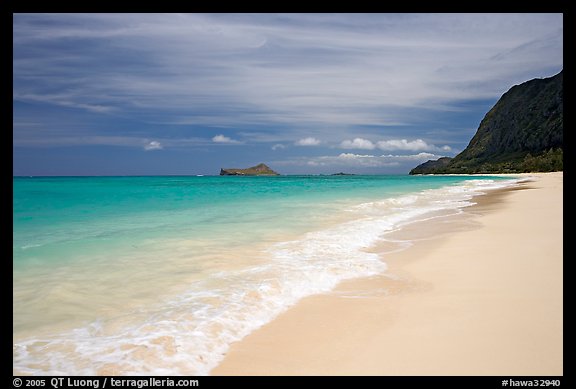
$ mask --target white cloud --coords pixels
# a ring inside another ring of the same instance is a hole
[[[391,140],[381,141],[377,142],[378,148],[382,150],[405,150],[414,151],[425,150],[429,150],[433,147],[425,142],[421,139],[417,139],[412,141],[409,141],[405,139],[400,139],[398,140]]]
[[[330,164],[342,164],[351,166],[366,167],[375,167],[394,166],[399,163],[391,158],[384,158],[381,156],[368,155],[364,155],[349,153],[342,153],[335,158],[329,157],[324,157],[323,160]]]
[[[313,137],[306,137],[295,142],[295,145],[300,146],[316,146],[320,144],[321,142],[320,140]]]
[[[325,161],[332,164],[343,163],[347,165],[363,167],[375,167],[396,166],[403,162],[425,161],[430,159],[439,158],[440,156],[431,153],[421,152],[421,153],[409,155],[390,155],[392,154],[378,156],[372,155],[365,155],[349,153],[342,153],[336,157],[320,157]]]
[[[221,134],[220,134],[218,135],[217,135],[212,138],[212,141],[216,143],[231,144],[237,144],[242,143],[238,141],[230,138]]]
[[[438,155],[431,153],[423,152],[421,152],[417,154],[405,155],[390,155],[392,154],[384,155],[379,156],[382,158],[393,158],[398,160],[413,161],[420,161],[420,160],[424,161],[430,159],[438,158],[442,157],[442,155]]]
[[[360,138],[356,138],[352,140],[345,140],[340,143],[340,148],[347,149],[354,149],[373,150],[377,148],[384,151],[397,151],[395,150],[404,151],[451,151],[451,147],[447,145],[440,147],[433,144],[429,144],[421,139],[412,140],[410,141],[406,139],[396,139],[379,141],[375,143],[367,139]]]
[[[372,141],[361,138],[356,138],[351,141],[352,140],[345,140],[341,142],[340,147],[346,149],[359,149],[372,150],[376,147]]]
[[[160,142],[156,141],[148,141],[144,146],[144,150],[146,151],[159,150],[163,149],[163,147]]]
[[[283,144],[276,144],[272,146],[271,149],[275,151],[276,150],[280,149],[284,149],[287,147]]]
[[[439,159],[442,155],[425,152],[421,152],[417,154],[401,155],[387,154],[379,155],[344,153],[334,156],[304,157],[286,161],[274,162],[279,165],[287,165],[323,167],[344,167],[367,168],[392,167],[397,167],[405,165],[407,170],[421,163],[431,159]]]
[[[409,141],[405,139],[396,139],[392,140],[381,141],[377,142],[377,147],[384,151],[393,151],[397,150],[408,151],[450,151],[452,150],[450,146],[446,145],[439,147],[433,144],[429,144],[421,139]]]

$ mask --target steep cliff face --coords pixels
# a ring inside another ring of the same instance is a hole
[[[447,163],[438,165],[425,163],[412,170],[409,174],[450,173],[479,173],[502,172],[549,171],[563,170],[563,71],[553,77],[542,79],[534,79],[513,87],[503,95],[490,111],[486,114],[479,127],[466,149]]]
[[[256,166],[244,169],[239,169],[235,168],[229,169],[221,169],[220,175],[251,176],[268,175],[266,176],[275,175],[279,175],[278,173],[271,169],[265,164],[262,163]]]

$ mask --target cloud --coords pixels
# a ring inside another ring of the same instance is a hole
[[[379,167],[396,166],[403,162],[409,162],[411,163],[421,161],[423,162],[430,159],[440,158],[440,156],[431,153],[421,152],[421,153],[409,155],[391,155],[393,154],[374,156],[376,155],[365,155],[349,153],[342,153],[336,157],[320,157],[323,162],[330,164],[343,164],[352,166],[369,167]]]
[[[399,164],[391,158],[384,158],[383,156],[365,155],[356,154],[350,153],[342,153],[336,157],[322,157],[320,161],[327,164],[342,164],[351,166],[372,167],[393,166]]]
[[[13,93],[13,99],[23,101],[44,103],[51,104],[63,107],[79,109],[97,113],[108,113],[116,111],[115,107],[102,105],[95,103],[86,103],[75,101],[74,102],[75,96],[61,93],[57,94],[52,94],[48,93],[44,94],[33,94],[31,93],[25,94]]]
[[[346,149],[358,149],[373,150],[375,147],[374,143],[373,143],[369,140],[364,139],[360,138],[356,138],[351,141],[352,140],[345,140],[341,142],[340,147]]]
[[[108,136],[95,135],[88,133],[85,134],[81,131],[77,129],[75,134],[60,133],[51,128],[46,126],[47,123],[22,123],[14,122],[15,127],[25,127],[40,127],[40,132],[51,132],[53,136],[43,136],[23,134],[19,131],[14,131],[13,145],[20,147],[52,147],[57,146],[64,147],[87,146],[111,146],[141,148],[146,150],[163,149],[166,147],[177,148],[204,147],[213,143],[205,138],[196,138],[192,137],[184,138],[158,138],[154,141],[137,136],[124,136],[118,135],[114,136],[106,135]]]
[[[163,149],[163,147],[160,142],[156,141],[147,141],[143,148],[144,148],[145,151],[159,150]]]
[[[272,146],[271,149],[275,151],[279,149],[284,149],[287,147],[283,144],[276,144]]]
[[[306,137],[295,142],[294,144],[298,146],[316,146],[320,144],[321,142],[320,140],[313,137]]]
[[[43,124],[13,126],[13,145],[51,147],[95,144],[139,148],[155,146],[142,140],[152,139],[165,149],[204,147],[208,145],[229,148],[245,140],[267,149],[283,143],[287,150],[275,153],[306,170],[306,163],[351,165],[408,165],[406,156],[421,153],[444,154],[465,146],[490,106],[511,86],[533,78],[552,76],[563,67],[563,14],[415,14],[119,14],[107,13],[61,14],[13,14],[13,107],[15,122],[41,117]],[[295,144],[302,146],[336,146],[347,154],[323,157],[326,147],[291,147]],[[237,147],[237,160],[248,159],[253,149]],[[202,155],[200,164],[210,164]],[[298,152],[308,156],[299,161]],[[247,129],[257,135],[243,135]],[[431,132],[440,127],[445,133]]]
[[[437,159],[443,156],[425,152],[421,152],[417,154],[401,155],[387,154],[379,155],[344,153],[335,156],[303,157],[285,161],[274,162],[279,165],[311,166],[318,167],[344,167],[367,168],[375,168],[398,167],[404,165],[408,167],[413,167],[417,164],[432,159]]]
[[[212,140],[214,143],[231,144],[240,144],[241,142],[230,138],[221,134],[220,134],[213,137]]]
[[[162,123],[185,119],[211,125],[289,123],[301,127],[335,125],[324,130],[328,136],[341,126],[372,125],[412,122],[415,116],[405,108],[454,109],[455,103],[472,99],[496,99],[512,85],[536,77],[551,75],[563,66],[563,14],[411,14],[381,14],[95,14],[62,15],[58,14],[15,14],[13,20],[13,73],[15,98],[21,101],[35,101],[103,114],[113,111],[136,117],[143,113]]]
[[[406,150],[411,151],[430,150],[436,147],[432,145],[429,145],[421,139],[417,139],[412,141],[409,141],[405,139],[398,139],[396,140],[391,140],[381,141],[377,142],[378,148],[382,150]]]
[[[384,151],[450,151],[452,150],[450,146],[446,145],[439,147],[433,144],[429,144],[421,139],[410,140],[404,139],[396,139],[379,141],[375,143],[369,140],[361,138],[356,138],[352,140],[345,140],[340,144],[340,148],[347,149],[357,149],[372,150],[377,148]]]
[[[420,139],[417,139],[413,141],[409,141],[405,139],[401,139],[397,140],[389,140],[376,142],[379,149],[386,150],[426,150],[430,147],[427,143]]]

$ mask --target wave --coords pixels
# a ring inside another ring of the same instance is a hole
[[[366,251],[390,232],[395,231],[406,225],[436,217],[461,213],[463,208],[473,205],[473,197],[491,190],[518,185],[521,180],[478,180],[464,181],[459,184],[356,205],[346,209],[348,221],[304,234],[297,239],[275,243],[267,246],[263,253],[268,261],[246,268],[220,271],[190,285],[186,292],[153,305],[139,308],[111,318],[93,321],[85,326],[46,336],[23,339],[14,343],[14,371],[20,374],[46,375],[97,374],[151,375],[207,375],[224,357],[231,343],[238,341],[274,318],[304,297],[330,291],[342,280],[381,274],[388,268],[379,255]]]

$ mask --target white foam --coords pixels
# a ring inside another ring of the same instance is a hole
[[[31,248],[40,247],[43,245],[39,244],[27,244],[29,245],[24,245],[20,247],[22,250],[26,250]]]
[[[378,255],[366,251],[387,233],[399,229],[402,225],[436,217],[437,211],[456,213],[473,204],[472,198],[487,191],[514,185],[519,180],[470,180],[454,185],[358,205],[348,210],[351,214],[350,221],[308,233],[295,240],[273,244],[267,248],[268,262],[239,271],[222,271],[215,273],[209,278],[191,285],[187,292],[153,306],[144,307],[120,317],[96,321],[85,326],[50,336],[16,342],[14,346],[14,370],[24,374],[53,375],[85,374],[90,375],[106,372],[112,366],[123,374],[136,375],[206,375],[222,360],[231,343],[239,340],[272,319],[304,297],[330,291],[342,280],[384,273],[387,267]]]

